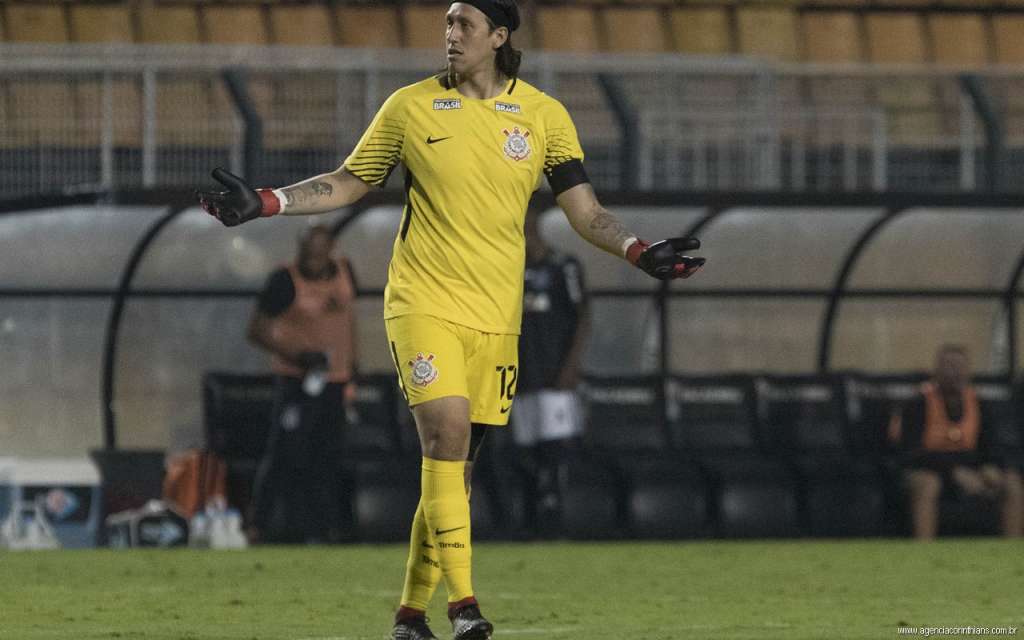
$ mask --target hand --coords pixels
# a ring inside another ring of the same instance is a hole
[[[269,189],[254,190],[242,179],[219,167],[213,170],[212,177],[225,186],[227,191],[196,191],[195,195],[204,209],[228,227],[235,226],[259,217],[267,217],[280,212],[281,205],[276,195]]]
[[[679,278],[688,278],[701,269],[705,262],[705,258],[686,256],[681,252],[700,248],[700,242],[697,238],[689,237],[665,239],[651,244],[639,239],[626,250],[626,259],[649,275],[660,280],[667,280]]]
[[[306,351],[298,354],[296,362],[299,366],[306,371],[317,370],[328,370],[328,358],[325,353],[317,351]]]

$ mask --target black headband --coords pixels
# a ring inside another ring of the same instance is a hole
[[[487,16],[496,27],[505,27],[511,32],[516,30],[520,24],[520,18],[517,6],[513,0],[505,0],[501,2],[497,2],[494,0],[455,0],[475,7]]]

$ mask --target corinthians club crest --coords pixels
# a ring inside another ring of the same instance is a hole
[[[436,356],[433,353],[426,356],[422,353],[417,353],[415,360],[410,360],[409,364],[412,370],[412,382],[419,386],[427,386],[437,379],[438,375],[438,371],[432,362]]]
[[[530,131],[521,131],[519,127],[513,127],[511,130],[507,129],[503,129],[502,133],[507,137],[503,146],[503,150],[506,156],[516,161],[520,161],[526,158],[530,155],[530,147],[527,139],[530,135]]]

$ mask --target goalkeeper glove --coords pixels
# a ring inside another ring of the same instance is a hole
[[[279,197],[270,189],[261,189],[255,190],[242,179],[219,167],[213,170],[212,177],[226,187],[227,191],[196,191],[196,195],[202,207],[226,226],[234,226],[261,217],[268,217],[281,212],[282,206]]]
[[[692,237],[682,237],[663,240],[650,244],[642,240],[634,238],[624,251],[627,260],[653,277],[662,280],[668,280],[678,278],[688,278],[699,270],[706,263],[704,258],[687,256],[681,252],[700,248],[700,240]]]

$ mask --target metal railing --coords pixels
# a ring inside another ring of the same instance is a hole
[[[587,156],[588,171],[599,188],[785,190],[810,191],[901,190],[972,191],[994,162],[985,156],[975,103],[965,98],[958,69],[911,66],[776,65],[739,58],[706,59],[672,55],[581,55],[529,52],[523,78],[563,101],[575,119]],[[300,47],[0,44],[0,189],[13,196],[73,190],[189,185],[204,180],[210,167],[223,164],[241,173],[247,165],[259,179],[276,182],[295,179],[338,166],[384,98],[397,88],[431,74],[444,64],[439,52]],[[984,84],[998,94],[1003,116],[1018,88],[1024,96],[1024,70],[997,68],[980,72]],[[229,72],[240,80],[262,131],[259,148],[246,147],[243,106],[224,80]]]

